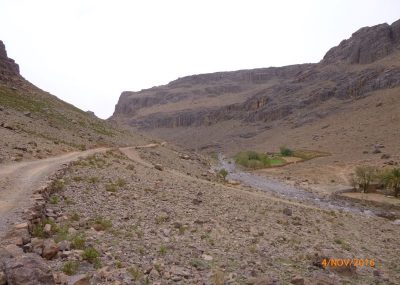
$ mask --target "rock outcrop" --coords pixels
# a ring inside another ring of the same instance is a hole
[[[4,43],[0,40],[0,82],[6,82],[11,81],[13,78],[21,76],[19,74],[19,68],[18,64],[16,64],[14,60],[9,58],[6,51]]]
[[[126,91],[122,93],[112,118],[142,129],[189,127],[194,126],[207,126],[229,120],[236,120],[246,123],[260,122],[264,123],[286,118],[301,110],[309,110],[310,116],[303,121],[314,120],[313,109],[331,99],[352,100],[368,95],[370,92],[400,86],[400,20],[391,25],[385,24],[359,29],[350,39],[342,41],[340,45],[331,49],[320,63],[264,68],[259,69],[196,75],[180,78],[166,85],[136,92]],[[392,54],[396,59],[388,66],[377,61]]]
[[[365,27],[352,34],[351,38],[343,41],[337,46],[329,50],[322,61],[324,63],[334,63],[340,61],[344,61],[351,64],[368,64],[380,59],[390,54],[396,50],[400,50],[400,19],[391,25],[386,24],[382,24],[371,27]]]

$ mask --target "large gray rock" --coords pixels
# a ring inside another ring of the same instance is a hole
[[[51,285],[55,284],[54,280],[53,275],[50,269],[43,260],[43,259],[38,256],[34,254],[27,254],[14,258],[6,259],[2,262],[4,262],[5,274],[7,279],[8,285]]]

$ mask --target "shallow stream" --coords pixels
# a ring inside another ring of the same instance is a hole
[[[337,199],[330,196],[325,196],[312,192],[307,191],[299,187],[293,186],[269,177],[259,175],[239,169],[233,161],[226,158],[220,153],[218,157],[219,163],[219,167],[220,169],[224,168],[228,173],[227,179],[239,181],[244,185],[246,185],[256,189],[264,191],[274,195],[294,201],[310,203],[324,209],[333,209],[351,212],[361,213],[368,216],[372,216],[375,215],[374,211],[366,208],[360,205],[343,200]]]

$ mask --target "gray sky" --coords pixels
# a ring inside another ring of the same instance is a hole
[[[204,0],[148,0],[138,1],[108,0],[0,0],[0,39],[4,41],[9,55],[20,65],[22,75],[37,86],[84,110],[93,110],[99,117],[106,118],[111,115],[121,92],[125,90],[135,91],[166,83],[179,77],[201,73],[275,66],[319,61],[330,47],[334,46],[360,28],[386,22],[391,23],[400,18],[400,0],[330,0],[308,1]]]

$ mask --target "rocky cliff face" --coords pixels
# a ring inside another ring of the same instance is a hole
[[[364,27],[354,33],[350,39],[344,40],[336,47],[334,47],[327,52],[322,62],[325,63],[334,63],[340,61],[344,61],[353,64],[368,64],[380,59],[390,54],[396,50],[400,50],[400,19],[391,25],[386,24],[382,24],[371,27]]]
[[[9,58],[6,51],[4,43],[0,40],[0,82],[7,82],[11,81],[16,78],[14,77],[19,77],[19,68],[18,64],[16,64],[14,60]]]
[[[166,85],[136,92],[123,92],[117,105],[112,119],[121,120],[135,127],[144,129],[207,126],[224,121],[235,120],[245,123],[272,122],[295,114],[300,110],[310,110],[333,98],[339,100],[356,99],[367,95],[372,91],[400,86],[400,20],[391,25],[385,24],[363,28],[353,34],[351,38],[343,41],[337,46],[328,51],[321,63],[228,72],[222,72],[189,76],[175,80]],[[379,60],[391,56],[390,65]]]

